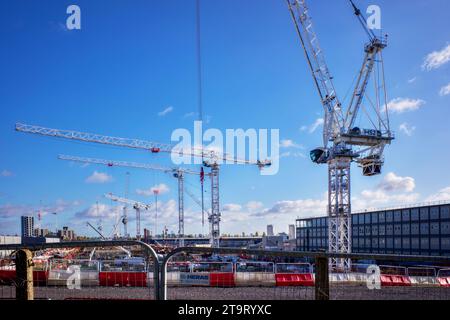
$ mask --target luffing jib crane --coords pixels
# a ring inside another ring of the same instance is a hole
[[[124,167],[141,169],[163,171],[163,172],[172,174],[174,178],[176,178],[178,182],[178,197],[179,225],[178,236],[180,240],[180,246],[184,245],[184,192],[185,191],[184,184],[184,178],[185,174],[198,175],[203,179],[204,175],[211,176],[211,175],[196,171],[183,168],[169,168],[147,163],[141,163],[124,161],[90,158],[65,155],[59,155],[58,159],[62,160],[85,163],[94,164],[105,165],[109,167]]]
[[[384,163],[383,152],[386,145],[390,144],[394,137],[389,124],[388,109],[384,75],[384,66],[382,52],[387,46],[386,37],[379,37],[368,27],[360,10],[351,2],[355,13],[369,37],[369,41],[364,48],[364,59],[349,103],[345,112],[336,92],[335,87],[316,34],[314,30],[308,7],[305,0],[286,0],[309,66],[317,90],[324,110],[323,146],[311,151],[311,161],[320,164],[328,164],[328,248],[330,252],[341,253],[351,253],[351,213],[350,174],[351,162],[355,162],[361,167],[364,176],[373,176],[381,173],[381,168]],[[349,259],[331,259],[331,268],[349,270],[351,261]],[[373,98],[369,98],[368,85],[371,77],[374,81]]]

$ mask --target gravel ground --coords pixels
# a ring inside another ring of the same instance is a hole
[[[302,300],[314,298],[314,287],[247,287],[225,288],[197,287],[168,287],[168,298],[172,300]],[[430,287],[385,287],[380,290],[369,290],[363,285],[335,285],[330,288],[331,299],[344,300],[450,300],[450,288]],[[153,288],[101,287],[83,288],[79,290],[71,290],[60,287],[35,287],[35,298],[56,300],[63,299],[124,299],[149,300],[154,298]],[[0,286],[0,298],[15,298],[15,287],[5,286]]]

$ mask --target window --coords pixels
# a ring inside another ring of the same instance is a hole
[[[412,223],[411,226],[411,234],[414,235],[419,235],[419,223]]]
[[[389,249],[393,249],[393,239],[392,237],[388,237],[387,239],[386,237],[386,248]]]
[[[371,214],[371,219],[372,223],[378,223],[378,217],[379,213],[377,212]]]
[[[386,225],[386,235],[393,235],[393,225]]]
[[[421,244],[421,250],[429,250],[429,238],[422,237],[420,240]]]
[[[410,248],[410,239],[408,238],[404,238],[406,237],[402,238],[402,241],[403,249],[405,249],[409,250]]]
[[[418,238],[411,238],[411,249],[419,249],[420,245],[420,241],[419,243],[420,239]]]
[[[411,220],[414,221],[418,221],[419,219],[419,209],[412,209],[411,212]]]
[[[367,249],[371,248],[371,238],[367,237],[366,239],[365,237],[365,246]]]
[[[372,238],[372,248],[378,248],[378,238]]]
[[[448,206],[442,206],[441,209],[441,219],[450,219],[450,207]]]
[[[359,228],[359,236],[364,236],[364,228],[365,227],[361,226]]]
[[[371,222],[371,215],[372,214],[368,213],[364,215],[365,224],[370,224]]]
[[[372,225],[371,235],[374,236],[378,236],[378,225]]]
[[[386,214],[386,222],[393,222],[393,212],[391,211],[387,211]]]
[[[402,232],[402,225],[400,224],[395,224],[394,227],[394,235],[399,236],[401,236]]]
[[[380,236],[384,236],[386,233],[385,229],[386,230],[385,226],[386,227],[385,225],[379,225],[378,230],[379,230],[379,234]]]
[[[441,241],[441,250],[450,250],[450,238],[442,238]]]
[[[354,214],[353,216],[352,214],[352,224],[358,224],[358,215]]]
[[[317,226],[317,219],[313,219],[312,222],[312,226],[315,227]]]
[[[420,220],[427,220],[429,219],[428,210],[429,212],[428,208],[420,208]]]
[[[429,223],[425,222],[426,223],[422,222],[420,225],[420,231],[421,235],[428,235],[429,233]]]
[[[354,248],[358,248],[359,246],[358,240],[360,239],[357,238],[353,238],[352,241],[352,245]]]
[[[394,239],[394,249],[401,249],[402,247],[402,238],[398,237],[397,237],[395,238]]]
[[[439,219],[439,207],[432,207],[430,210],[430,220],[435,220]]]
[[[380,249],[384,249],[386,246],[386,242],[384,238],[380,238],[379,241],[379,247]]]
[[[370,236],[371,234],[371,227],[370,225],[366,225],[365,228],[365,236]]]
[[[395,212],[394,210],[394,222],[401,222],[401,212],[400,210],[396,210]]]
[[[402,235],[409,235],[410,233],[410,227],[409,223],[403,223],[402,226]]]
[[[384,223],[386,221],[385,216],[385,212],[380,212],[378,217],[379,219],[378,218],[379,223]]]
[[[439,233],[439,222],[433,222],[431,223],[430,224],[430,234],[434,235],[438,235]]]
[[[353,226],[352,229],[352,234],[353,236],[357,236],[358,234],[358,227]]]
[[[364,214],[358,214],[359,224],[364,224]]]
[[[402,213],[402,221],[405,222],[409,222],[410,220],[410,210],[403,210]]]
[[[439,242],[439,238],[431,238],[430,241],[430,249],[433,250],[438,250],[440,249]]]
[[[441,222],[441,234],[444,235],[449,235],[450,233],[450,222]]]

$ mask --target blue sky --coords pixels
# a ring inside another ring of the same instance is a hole
[[[112,1],[18,1],[1,1],[0,8],[0,36],[4,45],[0,53],[0,103],[2,110],[0,121],[0,234],[19,233],[19,215],[43,212],[42,225],[54,229],[56,220],[49,212],[58,211],[58,226],[67,225],[84,234],[93,234],[85,225],[86,220],[96,224],[101,216],[105,232],[109,234],[116,215],[115,205],[101,196],[107,192],[124,195],[126,171],[130,171],[129,198],[152,203],[154,198],[136,190],[149,190],[156,185],[164,184],[167,191],[160,196],[161,209],[158,228],[167,225],[170,230],[177,231],[176,180],[160,172],[78,165],[57,160],[58,153],[82,156],[170,165],[170,157],[163,154],[155,156],[145,152],[20,134],[13,130],[17,122],[117,136],[169,142],[172,131],[178,128],[192,128],[197,113],[197,85],[195,39],[195,0]],[[201,1],[204,110],[208,128],[277,128],[285,145],[279,173],[274,176],[260,176],[257,168],[242,166],[224,166],[221,171],[222,233],[263,232],[267,224],[274,224],[276,232],[285,231],[295,218],[325,214],[327,167],[314,165],[306,156],[310,149],[321,145],[321,127],[310,131],[322,116],[322,110],[285,2],[281,0],[211,0]],[[447,17],[450,4],[445,0],[421,1],[372,1],[358,0],[358,4],[363,10],[373,3],[381,6],[383,30],[389,34],[389,45],[384,54],[389,99],[398,111],[391,114],[391,126],[398,138],[385,152],[386,162],[382,176],[365,178],[355,166],[352,177],[354,208],[380,207],[432,200],[450,200],[450,172],[444,168],[450,155],[448,126],[450,89],[445,89],[450,83],[450,22]],[[347,1],[310,0],[311,14],[339,94],[343,96],[349,88],[363,58],[363,45],[367,40]],[[186,233],[208,232],[207,225],[203,230],[197,205],[186,198]],[[65,29],[66,9],[72,3],[81,7],[81,31]],[[198,177],[188,177],[188,187],[199,196]],[[154,212],[147,212],[143,225],[154,230]],[[161,115],[168,107],[171,111]]]

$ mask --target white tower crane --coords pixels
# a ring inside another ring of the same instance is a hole
[[[163,172],[172,174],[178,181],[178,199],[179,223],[178,236],[180,240],[180,246],[184,246],[184,190],[185,192],[184,183],[184,178],[185,174],[197,175],[204,176],[202,175],[212,176],[208,173],[204,175],[200,172],[182,168],[169,168],[151,164],[112,160],[108,160],[64,155],[59,155],[57,159],[70,161],[93,164],[105,165],[109,167],[124,167],[141,169],[163,171]]]
[[[15,130],[21,132],[61,138],[80,141],[96,143],[138,149],[143,149],[155,153],[163,152],[173,154],[184,156],[201,157],[204,161],[204,165],[211,168],[211,181],[212,185],[211,202],[211,213],[209,217],[211,238],[211,247],[219,247],[220,225],[219,189],[218,185],[219,179],[219,162],[222,161],[229,163],[255,165],[261,169],[271,165],[271,160],[246,160],[228,156],[219,152],[203,148],[178,149],[169,144],[157,143],[144,140],[114,137],[68,130],[62,130],[43,127],[39,126],[16,123]]]
[[[104,196],[109,199],[116,202],[120,202],[120,203],[132,205],[132,206],[136,213],[136,237],[139,241],[141,238],[141,234],[140,230],[141,230],[140,224],[141,222],[141,218],[140,214],[141,210],[149,210],[151,205],[147,204],[137,201],[121,197],[116,196],[111,193],[108,193],[104,195]]]
[[[355,88],[345,113],[339,100],[328,68],[316,34],[314,30],[308,7],[305,0],[286,0],[309,66],[317,90],[324,110],[323,146],[310,152],[312,162],[320,164],[328,163],[328,229],[329,251],[336,253],[351,253],[351,213],[350,174],[351,162],[356,162],[362,169],[364,176],[372,176],[381,173],[381,168],[384,163],[383,155],[384,147],[394,139],[389,123],[382,51],[387,46],[386,37],[377,37],[373,31],[368,28],[360,10],[351,2],[357,16],[369,37],[369,41],[364,48],[365,55],[362,66],[358,74]],[[332,268],[349,270],[351,261],[348,259],[331,259],[330,263]],[[372,76],[374,81],[373,100],[369,96],[367,90],[369,81]],[[356,126],[357,121],[363,128]]]

